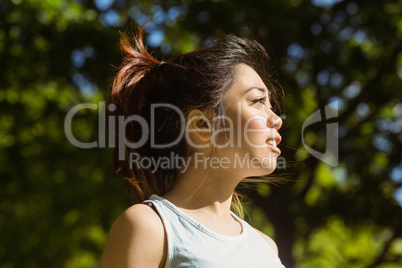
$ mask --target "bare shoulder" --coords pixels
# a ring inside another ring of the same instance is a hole
[[[115,221],[112,226],[107,243],[104,250],[101,262],[101,268],[112,267],[163,267],[166,256],[166,239],[163,224],[161,220],[155,211],[147,205],[141,204],[137,204],[132,206],[122,213]]]
[[[277,255],[278,255],[278,248],[274,240],[264,233],[259,230],[255,228],[254,228],[261,237],[268,243]]]

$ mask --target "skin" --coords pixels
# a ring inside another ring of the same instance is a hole
[[[275,139],[279,144],[280,138],[278,131],[282,124],[282,120],[270,109],[268,90],[259,75],[251,67],[240,63],[237,67],[237,78],[234,84],[229,88],[224,97],[224,102],[228,116],[232,119],[234,129],[237,130],[240,124],[240,131],[233,131],[234,140],[241,142],[240,146],[226,147],[217,149],[216,157],[229,157],[230,168],[211,168],[207,170],[191,164],[187,170],[178,177],[174,186],[164,197],[190,216],[212,230],[223,235],[236,236],[242,232],[241,224],[230,215],[230,208],[233,192],[238,183],[245,177],[267,175],[275,170],[278,153],[276,149],[266,144],[268,139]],[[149,207],[143,204],[136,204],[129,208],[118,217],[112,226],[108,241],[101,260],[101,267],[164,267],[167,249],[167,241],[163,225],[158,215]],[[192,153],[202,153],[206,156],[210,156],[211,149],[210,145],[213,137],[205,121],[200,119],[200,115],[207,115],[198,110],[194,110],[188,115],[188,119],[199,118],[199,120],[192,120],[188,127],[195,131],[190,132],[189,136],[195,145],[203,145],[204,148],[192,148]],[[247,153],[251,159],[255,158],[255,164],[247,168],[234,165],[234,157],[235,153],[242,159]],[[278,255],[278,250],[274,241],[264,233],[257,231]],[[248,129],[258,130],[260,132],[250,132],[243,136],[243,128],[248,121]],[[227,142],[224,138],[221,142]]]

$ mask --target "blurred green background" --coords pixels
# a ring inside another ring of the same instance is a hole
[[[262,184],[243,190],[248,195],[246,219],[276,240],[283,263],[288,267],[402,267],[402,15],[402,1],[379,0],[285,0],[255,1],[222,0],[208,1],[181,0],[139,1],[113,0],[77,1],[55,0],[0,0],[0,242],[0,267],[97,267],[112,223],[116,216],[131,204],[125,184],[112,170],[112,150],[108,148],[79,149],[66,139],[63,125],[67,112],[78,103],[92,103],[98,105],[103,100],[121,59],[118,43],[121,32],[142,24],[147,16],[151,16],[146,28],[146,43],[161,60],[202,46],[220,35],[233,34],[256,39],[266,48],[278,67],[280,81],[285,88],[287,113],[281,132],[283,139],[281,148],[288,167],[278,172],[290,180],[286,183],[275,186]],[[325,164],[308,153],[301,140],[303,134],[308,146],[324,153],[326,141],[325,122],[319,123],[302,130],[302,123],[317,110],[338,100],[338,107],[331,106],[340,116],[334,120],[339,124],[339,164],[335,167]],[[98,141],[98,109],[85,109],[75,115],[72,126],[75,137],[82,141]]]

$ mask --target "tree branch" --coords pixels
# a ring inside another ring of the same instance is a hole
[[[385,243],[384,247],[382,251],[375,260],[368,268],[374,268],[378,265],[384,262],[384,260],[385,256],[389,249],[391,244],[397,236],[395,232],[392,237],[386,242]]]

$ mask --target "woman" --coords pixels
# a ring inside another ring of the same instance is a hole
[[[124,35],[121,41],[121,49],[125,56],[123,64],[114,81],[109,97],[110,101],[109,108],[122,124],[117,127],[115,158],[115,168],[127,181],[137,203],[121,214],[114,223],[101,262],[101,267],[283,267],[278,257],[278,251],[274,241],[242,220],[242,211],[239,194],[235,192],[236,186],[247,177],[260,177],[268,182],[266,175],[274,171],[280,151],[277,147],[281,140],[278,132],[283,122],[277,114],[281,112],[283,94],[281,88],[272,80],[268,69],[269,58],[264,48],[255,41],[236,37],[229,37],[216,41],[212,45],[177,57],[167,62],[160,62],[150,55],[143,46],[141,29],[139,35],[132,40]],[[230,211],[232,207],[238,215]]]

